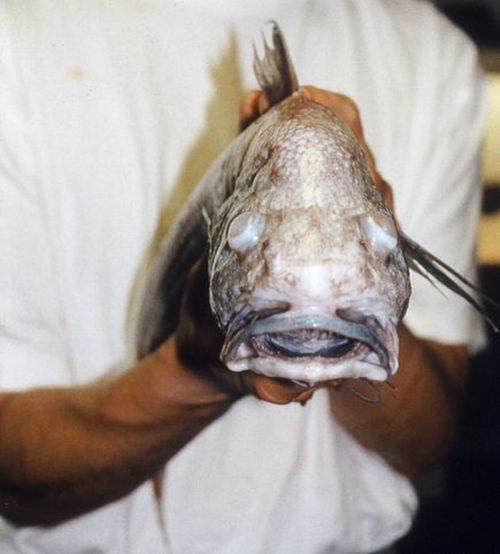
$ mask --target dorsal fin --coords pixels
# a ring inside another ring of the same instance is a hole
[[[272,43],[272,47],[268,45],[263,33],[264,57],[260,60],[254,43],[254,54],[253,69],[258,82],[262,90],[272,105],[276,104],[288,97],[299,88],[298,82],[293,64],[290,58],[285,40],[281,31],[276,22],[271,21]]]

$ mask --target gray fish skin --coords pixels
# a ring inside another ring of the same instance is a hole
[[[327,109],[296,92],[262,116],[238,137],[218,159],[197,188],[162,244],[154,265],[140,315],[137,356],[143,357],[159,345],[176,328],[183,287],[189,270],[210,244],[208,263],[212,312],[227,339],[221,359],[233,371],[249,370],[311,384],[319,381],[345,377],[364,377],[376,380],[385,379],[397,370],[398,345],[396,328],[406,309],[410,290],[407,265],[398,243],[396,225],[392,215],[372,183],[363,151],[348,127]],[[279,342],[283,333],[295,343],[303,343],[305,354],[295,346],[292,357],[260,347],[259,338],[266,336],[264,322],[280,327],[272,335]],[[257,226],[250,248],[234,248],[234,220],[252,218],[242,232]],[[334,345],[338,335],[352,337],[354,349],[341,356],[314,355],[314,340],[320,350]],[[238,343],[233,337],[246,328],[246,340]],[[358,326],[363,325],[369,332],[362,343]],[[296,329],[295,321],[307,322],[307,326]],[[260,326],[258,335],[251,333],[258,320]]]
[[[410,292],[408,269],[399,244],[396,222],[372,182],[363,151],[348,127],[330,111],[297,92],[270,110],[253,125],[247,139],[240,142],[240,173],[236,178],[233,191],[211,217],[209,262],[210,298],[212,309],[227,339],[221,358],[234,371],[252,370],[273,377],[280,377],[311,384],[320,381],[348,377],[363,377],[376,380],[385,379],[397,370],[398,345],[396,328],[406,309]],[[353,339],[353,348],[337,357],[334,346],[339,335]],[[348,326],[365,326],[376,345],[371,346],[367,337],[363,343],[359,332]],[[258,328],[258,333],[241,333],[240,328]],[[269,348],[269,339],[285,348]],[[240,331],[241,342],[231,340]],[[286,339],[293,345],[292,351],[286,347]],[[268,334],[265,321],[273,329]],[[325,357],[324,350],[336,355]]]
[[[478,289],[450,267],[402,233],[371,179],[363,151],[348,127],[330,111],[306,98],[299,90],[286,45],[277,24],[272,23],[272,48],[264,44],[264,59],[254,58],[254,69],[260,86],[274,106],[234,140],[205,176],[164,239],[152,267],[146,292],[139,312],[136,345],[138,358],[145,357],[177,329],[181,300],[189,271],[195,262],[208,254],[209,297],[212,311],[225,337],[220,359],[233,371],[251,370],[272,377],[280,377],[308,385],[348,377],[385,380],[398,370],[398,325],[404,315],[411,291],[408,266],[432,281],[437,280],[485,314],[484,308],[474,296]]]
[[[395,373],[398,367],[398,342],[396,328],[407,307],[410,289],[407,267],[392,214],[373,185],[363,152],[349,128],[326,108],[305,98],[298,90],[274,106],[237,137],[212,166],[163,241],[154,264],[140,312],[136,344],[139,359],[155,349],[177,326],[182,294],[190,267],[208,250],[209,295],[212,311],[226,339],[220,358],[231,371],[251,370],[273,377],[282,377],[309,385],[321,381],[346,377],[363,377],[380,381]],[[263,89],[277,100],[292,91],[277,85],[281,73],[290,75],[289,87],[298,88],[280,31],[274,26],[274,50],[266,49],[265,71],[259,80]],[[256,72],[259,78],[260,67],[256,58]]]

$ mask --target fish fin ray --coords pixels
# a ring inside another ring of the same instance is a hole
[[[208,230],[210,229],[211,223],[211,218],[206,207],[204,206],[202,206],[201,211],[202,216],[204,221],[206,225],[207,233],[208,235]]]
[[[409,269],[420,275],[425,279],[438,291],[442,294],[443,294],[435,282],[431,277],[428,272],[427,272],[416,263],[412,258],[408,257],[407,258],[407,262]]]
[[[499,329],[488,315],[485,309],[464,287],[467,287],[474,291],[486,302],[497,308],[500,308],[499,304],[483,293],[472,283],[451,267],[404,234],[400,232],[401,245],[409,266],[413,270],[424,276],[429,281],[434,284],[434,279],[455,293],[463,298],[485,317],[486,320],[496,333]]]
[[[276,104],[288,97],[299,88],[298,82],[293,64],[289,55],[285,40],[281,31],[276,22],[271,21],[272,29],[272,48],[267,42],[263,35],[264,49],[264,57],[260,58],[254,43],[253,47],[254,55],[253,67],[256,78],[261,88],[272,105]]]

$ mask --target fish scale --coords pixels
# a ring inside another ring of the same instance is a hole
[[[176,328],[186,278],[195,261],[208,254],[208,295],[212,312],[225,338],[220,360],[231,370],[254,372],[309,384],[346,377],[385,380],[398,370],[398,326],[406,310],[411,291],[408,267],[444,284],[482,311],[482,307],[464,287],[474,289],[473,285],[404,234],[373,183],[364,151],[347,125],[326,108],[306,98],[299,89],[282,34],[276,24],[272,25],[273,46],[266,45],[264,59],[254,58],[254,67],[258,82],[273,106],[235,139],[207,172],[159,249],[140,313],[136,347],[140,358],[153,350]]]

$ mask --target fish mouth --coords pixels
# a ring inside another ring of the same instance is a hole
[[[297,313],[290,309],[265,310],[257,313],[247,309],[234,318],[226,333],[226,339],[221,352],[221,359],[228,368],[234,371],[249,370],[272,377],[278,377],[311,384],[327,380],[351,377],[358,378],[362,377],[378,381],[387,379],[398,370],[398,343],[396,324],[389,321],[384,326],[378,318],[353,309],[337,309],[333,315],[314,311],[307,313]]]
[[[296,329],[265,333],[251,337],[252,343],[257,350],[267,352],[289,358],[305,358],[309,357],[334,358],[338,358],[346,355],[354,349],[356,345],[356,341],[352,339],[322,328],[306,328]]]

